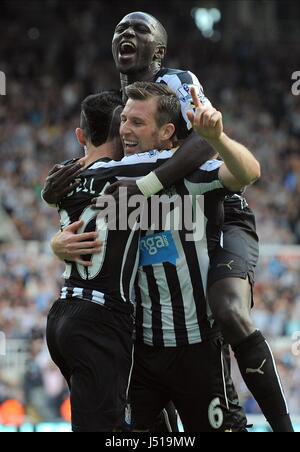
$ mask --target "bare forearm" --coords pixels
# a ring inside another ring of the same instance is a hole
[[[97,233],[95,232],[77,234],[78,229],[82,226],[82,221],[78,221],[73,223],[64,230],[57,233],[51,241],[51,247],[55,256],[62,261],[76,262],[86,267],[91,265],[91,262],[83,260],[81,256],[90,256],[94,254],[98,254],[101,250],[102,244],[97,238]]]
[[[211,159],[216,153],[208,143],[202,139],[195,133],[193,132],[183,143],[175,153],[174,156],[165,163],[155,170],[155,173],[164,187],[167,188],[194,171],[205,163],[206,161]]]
[[[208,141],[211,146],[218,152],[226,165],[227,168],[234,177],[244,186],[254,183],[261,175],[259,163],[251,152],[243,145],[231,139],[224,133],[217,139]]]
[[[59,240],[61,233],[61,231],[60,231],[53,237],[50,243],[50,247],[51,247],[53,253],[59,260],[64,261],[64,257],[60,252],[60,244]]]

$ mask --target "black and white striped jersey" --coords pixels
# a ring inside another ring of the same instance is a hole
[[[191,129],[191,124],[187,116],[187,112],[194,108],[192,98],[190,92],[191,88],[194,87],[202,104],[205,105],[212,105],[204,93],[203,88],[198,79],[192,72],[188,71],[166,68],[162,68],[156,76],[154,82],[158,83],[162,83],[168,86],[177,96],[180,102],[183,120],[179,131],[177,131],[178,138],[185,138]]]
[[[128,311],[132,309],[133,288],[137,270],[139,266],[136,293],[136,317],[137,339],[151,345],[177,346],[199,342],[211,331],[210,314],[206,300],[206,285],[209,262],[209,255],[214,246],[219,243],[223,216],[222,202],[226,193],[218,177],[221,162],[217,161],[208,162],[169,191],[148,201],[150,210],[155,199],[172,206],[167,209],[168,220],[163,230],[156,228],[150,230],[153,218],[147,224],[148,230],[140,237],[140,230],[110,230],[105,222],[97,220],[97,213],[91,209],[91,199],[100,195],[109,184],[124,178],[137,179],[146,175],[173,156],[173,151],[153,152],[126,157],[119,162],[101,160],[93,164],[81,174],[81,185],[60,203],[59,208],[62,229],[77,220],[83,220],[84,224],[80,232],[88,232],[98,230],[100,240],[104,243],[101,253],[92,257],[93,266],[87,269],[77,263],[68,264],[65,276],[65,284],[61,294],[62,298],[82,298],[115,309]],[[182,209],[178,211],[177,200],[184,200]],[[191,218],[198,227],[194,232],[191,227]]]
[[[223,219],[223,202],[226,191],[219,180],[219,169],[223,162],[213,160],[206,163],[198,170],[187,177],[168,192],[164,192],[164,203],[173,204],[168,224],[163,230],[155,231],[148,231],[141,236],[140,253],[140,262],[136,287],[136,340],[151,346],[175,347],[198,343],[210,336],[214,332],[213,321],[206,297],[207,276],[210,262],[210,255],[219,243]],[[192,217],[196,228],[191,234],[191,225],[186,220]],[[184,199],[183,208],[177,202]]]
[[[92,266],[88,268],[76,263],[67,263],[65,274],[65,284],[61,293],[61,298],[64,299],[73,297],[86,299],[96,303],[104,305],[109,308],[125,311],[132,311],[132,293],[139,260],[139,245],[140,231],[133,229],[120,230],[118,223],[115,231],[108,227],[106,218],[98,216],[98,212],[92,209],[91,204],[92,199],[101,195],[109,185],[120,179],[131,177],[136,178],[145,176],[155,169],[174,154],[168,151],[163,153],[153,152],[126,157],[120,162],[110,161],[106,159],[99,160],[84,171],[80,176],[81,182],[80,186],[61,201],[58,207],[62,230],[77,220],[83,220],[83,225],[78,232],[89,232],[98,230],[99,238],[104,243],[101,253],[85,258],[92,261]]]

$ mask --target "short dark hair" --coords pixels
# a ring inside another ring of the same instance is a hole
[[[153,98],[157,99],[157,107],[156,122],[158,127],[162,127],[164,124],[173,123],[176,129],[178,128],[181,116],[181,108],[180,103],[176,95],[167,85],[150,82],[136,82],[126,87],[126,94],[129,99],[136,100],[148,100]]]
[[[122,20],[124,20],[125,17],[133,15],[138,14],[150,17],[150,18],[156,22],[158,34],[156,36],[157,40],[156,44],[164,46],[167,48],[168,42],[168,34],[165,28],[161,22],[154,16],[153,15],[143,11],[135,11],[125,15]]]
[[[118,136],[119,132],[120,116],[123,106],[120,92],[115,90],[110,91],[104,91],[97,94],[91,95],[84,99],[81,105],[81,111],[80,126],[83,130],[87,140],[97,147]]]

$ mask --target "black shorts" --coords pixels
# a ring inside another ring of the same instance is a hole
[[[227,278],[234,278],[249,279],[252,288],[255,281],[255,271],[259,257],[259,240],[256,231],[256,222],[254,214],[248,206],[245,197],[238,195],[226,196],[224,203],[224,211],[225,215],[223,229],[222,246],[216,248],[211,258],[211,265],[208,277],[208,288],[217,281]]]
[[[211,263],[208,276],[208,289],[217,281],[227,278],[237,278],[246,279],[248,278],[251,285],[253,288],[255,281],[255,271],[259,257],[259,243],[257,239],[246,230],[234,225],[227,225],[223,230],[223,244],[217,248],[211,258]]]
[[[49,313],[47,325],[47,343],[52,358],[61,371],[69,386],[71,394],[72,428],[74,432],[111,432],[116,426],[123,415],[126,402],[127,390],[132,363],[132,355],[133,343],[132,338],[133,318],[129,315],[113,311],[90,302],[77,299],[70,300],[58,300],[53,306]]]
[[[246,428],[247,421],[245,415],[238,402],[238,398],[230,376],[230,365],[227,361],[229,350],[225,349],[221,338],[215,338],[210,341],[183,347],[173,348],[152,347],[142,344],[136,344],[135,349],[134,365],[130,390],[130,399],[134,426],[136,430],[148,430],[154,423],[157,417],[169,401],[173,401],[186,432],[213,432],[229,430],[242,431]]]

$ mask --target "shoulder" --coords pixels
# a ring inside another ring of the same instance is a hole
[[[182,105],[188,104],[189,105],[192,98],[190,93],[191,87],[194,87],[200,100],[203,105],[210,105],[210,101],[206,97],[202,86],[195,74],[188,70],[172,69],[167,68],[163,69],[157,74],[156,83],[163,83],[169,86],[170,89],[172,89],[178,98]]]
[[[217,189],[224,188],[219,178],[219,170],[223,163],[222,161],[216,160],[210,160],[205,162],[202,166],[195,171],[189,175],[185,177],[185,184],[191,188],[191,184],[201,185],[201,193],[205,193],[205,192]],[[199,190],[199,187],[196,189]]]
[[[180,85],[187,84],[199,84],[198,78],[197,78],[195,74],[188,70],[166,68],[161,70],[157,76],[156,82],[160,83],[164,82],[168,84],[168,82],[174,84]]]
[[[152,150],[147,152],[124,157],[121,161],[100,162],[96,163],[91,167],[90,166],[90,170],[96,170],[101,168],[104,169],[117,168],[142,164],[150,163],[150,164],[160,160],[170,159],[173,155],[173,152],[168,150],[160,151],[156,150]]]

